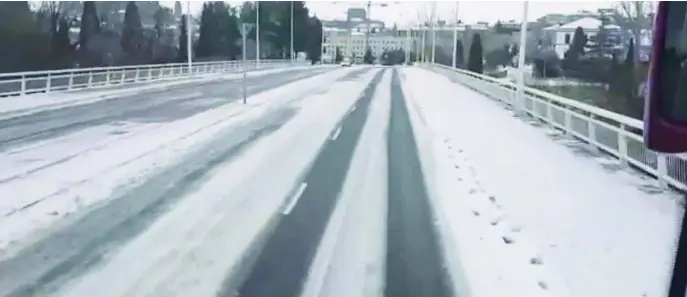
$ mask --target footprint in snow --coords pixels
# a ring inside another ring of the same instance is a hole
[[[539,281],[538,283],[539,287],[545,290],[549,289],[548,288],[548,284],[544,281]]]
[[[515,242],[515,239],[513,237],[509,236],[505,235],[507,236],[502,236],[502,241],[503,239],[504,243],[509,245]]]
[[[541,265],[543,264],[543,260],[538,256],[537,256],[530,258],[530,264],[535,265]]]

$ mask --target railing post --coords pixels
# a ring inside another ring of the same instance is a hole
[[[135,76],[134,78],[134,82],[138,82],[140,78],[140,68],[136,68]]]
[[[164,66],[160,68],[159,67],[159,72],[157,78],[157,80],[161,80],[163,78],[164,74],[165,67]]]
[[[123,69],[121,72],[120,84],[124,84],[125,82],[126,72],[127,71]]]
[[[106,70],[106,76],[105,85],[109,85],[110,83],[110,69],[109,66]]]
[[[26,77],[27,76],[23,75],[21,77],[21,84],[20,95],[25,95],[26,93]]]
[[[565,111],[564,118],[564,123],[565,135],[571,138],[572,138],[572,134],[571,132],[572,128],[571,127],[572,123],[571,118],[572,117],[571,114],[572,111],[567,108],[562,109]]]
[[[590,114],[587,126],[588,126],[589,150],[595,153],[599,152],[598,151],[598,146],[594,143],[597,141],[596,136],[596,131],[595,116],[594,114]]]
[[[69,76],[67,89],[70,90],[73,88],[74,71],[70,71]]]
[[[149,66],[148,69],[148,76],[147,81],[151,81],[152,79],[152,66]]]
[[[47,78],[46,76],[45,93],[50,93],[51,87],[51,73],[48,73]]]
[[[657,177],[659,184],[660,187],[665,190],[669,189],[667,177],[669,176],[668,173],[668,165],[667,167],[668,159],[668,155],[659,153],[656,153],[657,159]]]
[[[620,124],[619,128],[618,137],[618,143],[619,157],[621,165],[626,166],[627,166],[627,156],[628,158],[627,152],[628,154],[627,140],[625,136],[626,131],[625,126],[624,124]]]
[[[92,87],[93,79],[93,73],[94,72],[90,71],[89,70],[88,75],[87,88],[91,88]]]

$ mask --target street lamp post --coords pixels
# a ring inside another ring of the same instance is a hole
[[[243,23],[241,24],[242,44],[242,62],[244,66],[240,68],[242,68],[242,92],[243,104],[247,104],[247,70],[245,66],[247,61],[246,57],[247,53],[246,48],[247,35],[250,29],[250,24]]]
[[[457,52],[458,30],[459,19],[458,15],[459,3],[460,2],[456,1],[454,15],[453,36],[453,48],[452,67],[456,69],[457,63]]]
[[[436,33],[437,25],[436,27],[437,21],[437,5],[436,1],[432,1],[432,19],[431,23],[432,29],[432,43],[431,62],[435,64],[436,48]]]
[[[520,33],[520,40],[518,62],[518,76],[516,98],[516,106],[517,104],[516,113],[519,115],[523,115],[524,111],[524,98],[525,62],[526,50],[528,19],[528,15],[529,1],[523,1],[523,14]]]
[[[193,57],[192,48],[192,42],[193,40],[192,35],[193,29],[192,31],[191,20],[191,1],[187,1],[187,6],[186,23],[187,33],[186,31],[187,43],[187,56],[188,72],[189,76],[192,75],[192,55]]]
[[[295,60],[294,45],[294,1],[290,1],[291,5],[290,6],[291,11],[290,16],[290,49],[291,61]]]
[[[260,67],[259,66],[260,58],[260,11],[259,13],[260,5],[260,1],[256,1],[256,68]]]

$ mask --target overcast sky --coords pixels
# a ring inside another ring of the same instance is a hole
[[[523,12],[523,1],[460,1],[458,12],[459,18],[467,23],[474,23],[480,21],[486,21],[492,23],[498,20],[512,20],[521,21]],[[372,1],[371,15],[373,19],[383,20],[389,26],[395,23],[401,26],[417,23],[418,15],[427,18],[431,15],[431,1]],[[583,10],[593,11],[599,8],[606,8],[614,6],[616,2],[608,1],[529,1],[529,21],[550,13],[559,13],[568,14]],[[347,8],[356,7],[365,7],[367,1],[306,1],[306,4],[312,12],[322,19],[344,19]],[[437,1],[437,10],[440,19],[453,20],[456,5],[456,1]],[[192,11],[196,14],[200,12],[202,5],[202,1],[192,1]],[[244,1],[226,1],[233,5],[239,5]],[[380,7],[380,3],[387,3],[388,7]],[[173,5],[173,2],[165,1],[169,5]],[[186,2],[181,4],[186,7]]]

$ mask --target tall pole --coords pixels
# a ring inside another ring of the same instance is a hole
[[[260,58],[260,15],[259,8],[260,10],[260,4],[259,6],[260,1],[256,1],[256,63],[257,61],[256,68],[259,66]]]
[[[370,28],[371,14],[371,1],[367,1],[366,24],[366,33],[364,46],[363,51],[364,49],[364,53],[366,53],[369,45]],[[365,63],[365,61],[362,62]]]
[[[460,2],[456,1],[454,15],[453,36],[453,46],[452,67],[456,69],[457,63],[457,51],[458,31],[458,27],[459,19],[458,15],[459,3]]]
[[[524,97],[525,77],[524,73],[525,67],[526,46],[527,36],[528,12],[529,1],[523,1],[523,14],[520,35],[520,40],[518,62],[518,80],[516,97],[517,105],[516,111],[519,115],[523,115],[524,111]]]
[[[349,16],[347,16],[348,35],[347,42],[346,56],[348,57],[349,61],[351,61],[353,52],[352,51],[352,24],[351,20]]]
[[[437,5],[436,1],[432,1],[432,20],[431,24],[432,28],[432,42],[431,63],[435,63],[436,50],[436,36],[437,10]]]
[[[248,24],[244,23],[241,24],[242,42],[242,61],[243,67],[241,67],[242,71],[242,91],[243,103],[246,104],[247,102],[247,70],[245,66],[246,64],[246,45],[248,29],[246,28]]]
[[[320,59],[320,63],[323,64],[324,64],[325,45],[325,32],[324,25],[322,25],[321,32],[321,40]]]
[[[406,44],[404,49],[405,53],[405,62],[406,64],[410,64],[411,42],[411,38],[412,26],[409,26],[406,32],[406,37],[405,44]]]
[[[294,45],[294,1],[290,1],[291,5],[290,22],[290,49],[291,61],[295,60]]]
[[[421,58],[422,56],[421,60],[423,63],[427,61],[426,54],[426,31],[427,27],[426,24],[422,24],[421,29],[422,27],[422,31],[421,54],[422,52]]]
[[[192,73],[192,55],[193,57],[192,48],[192,43],[193,39],[192,37],[193,31],[191,23],[191,1],[187,1],[187,9],[186,20],[187,36],[187,56],[188,70],[188,74],[191,75]]]

